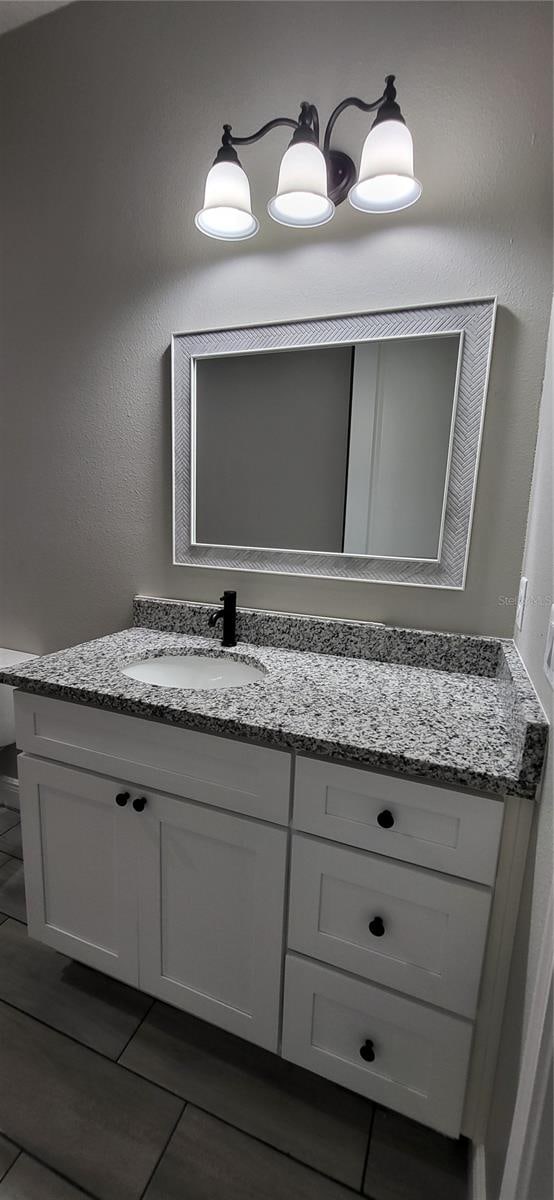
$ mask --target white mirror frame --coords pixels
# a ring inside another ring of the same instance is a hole
[[[495,297],[454,303],[283,323],[174,334],[172,340],[173,513],[174,565],[294,575],[463,590],[465,583],[496,311]],[[448,334],[460,334],[460,355],[439,557],[435,560],[381,558],[314,551],[267,549],[199,544],[194,541],[195,509],[195,366],[197,358],[355,343],[387,339]]]

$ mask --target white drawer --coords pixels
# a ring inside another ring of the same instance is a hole
[[[333,840],[486,884],[494,882],[503,815],[503,803],[494,799],[451,791],[435,786],[299,756],[297,760],[294,807],[294,828]]]
[[[289,937],[290,948],[376,982],[469,1017],[475,1015],[491,899],[488,889],[364,852],[336,846],[296,833],[293,840]]]
[[[463,1019],[444,1013],[316,964],[288,955],[286,962],[285,996],[282,1051],[283,1057],[453,1137],[459,1136],[473,1026]],[[374,1055],[373,1061],[368,1061],[359,1053],[363,1049],[366,1055]]]
[[[18,692],[15,697],[17,746],[28,753],[70,764],[99,773],[123,778],[127,781],[283,825],[289,824],[289,811],[291,756],[286,752],[262,748],[235,740],[193,732],[161,723],[113,713],[104,710]]]

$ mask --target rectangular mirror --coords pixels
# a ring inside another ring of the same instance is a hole
[[[458,334],[209,358],[196,360],[195,522],[194,543],[316,551],[435,561],[439,558],[461,338]]]
[[[463,586],[494,317],[494,300],[433,308],[176,336],[173,345],[173,371],[175,562],[189,564],[457,587]]]

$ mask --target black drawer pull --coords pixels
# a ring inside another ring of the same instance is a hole
[[[395,822],[393,814],[387,809],[380,811],[377,817],[377,822],[380,827],[384,829],[389,829],[393,827]]]
[[[385,932],[385,928],[383,920],[380,916],[375,916],[369,923],[369,930],[373,936],[378,937],[382,937]]]
[[[147,799],[144,797],[139,797],[132,801],[133,807],[136,812],[142,812],[147,804]]]
[[[120,807],[125,807],[130,797],[129,792],[121,792],[116,795],[115,799],[115,803]]]
[[[364,1061],[370,1063],[375,1060],[375,1055],[374,1044],[372,1040],[366,1039],[359,1052]]]

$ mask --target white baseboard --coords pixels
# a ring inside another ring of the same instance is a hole
[[[0,776],[0,807],[6,807],[19,811],[20,808],[18,780],[7,776]]]
[[[473,1145],[472,1143],[469,1175],[468,1192],[468,1200],[487,1200],[485,1148],[483,1144]]]

